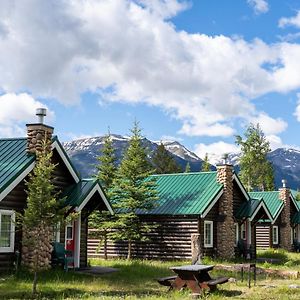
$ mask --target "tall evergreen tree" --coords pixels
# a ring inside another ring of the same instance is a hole
[[[33,294],[36,294],[37,280],[37,275],[39,271],[50,268],[51,258],[51,243],[53,235],[53,230],[62,219],[62,217],[66,210],[60,207],[60,203],[57,199],[57,195],[55,192],[55,188],[52,182],[52,176],[55,166],[51,161],[52,153],[48,144],[44,142],[42,151],[38,151],[37,154],[36,165],[29,177],[29,181],[26,183],[27,187],[27,208],[25,208],[24,215],[20,215],[19,217],[23,227],[22,252],[23,255],[22,260],[24,265],[29,268],[30,271],[34,273],[33,288]]]
[[[207,172],[211,171],[211,167],[208,160],[208,154],[206,153],[203,161],[201,171],[203,172]]]
[[[185,173],[187,173],[191,172],[191,169],[190,164],[188,161],[185,168]]]
[[[111,236],[114,240],[127,240],[128,244],[128,252],[127,259],[131,259],[132,255],[132,243],[135,241],[139,241],[146,240],[145,233],[149,232],[154,227],[141,221],[137,214],[137,210],[142,210],[146,211],[155,208],[157,200],[156,183],[154,179],[148,177],[152,172],[152,167],[147,158],[147,152],[142,143],[141,131],[137,122],[135,122],[132,131],[131,129],[132,135],[129,142],[129,146],[122,160],[113,189],[113,202],[117,212],[115,225],[116,229]]]
[[[155,152],[152,159],[152,163],[154,164],[155,168],[155,172],[158,174],[165,174],[178,173],[182,171],[180,167],[172,156],[166,149],[162,142],[160,143]]]
[[[274,181],[273,168],[271,164],[267,159],[267,154],[271,151],[269,143],[259,125],[250,124],[245,133],[245,140],[243,140],[241,136],[236,136],[236,143],[241,146],[242,156],[240,162],[240,169],[241,167],[240,176],[241,180],[245,186],[248,191],[259,190],[274,190]]]
[[[116,163],[116,158],[115,151],[110,134],[109,132],[104,138],[104,142],[103,146],[101,150],[101,154],[97,158],[99,164],[96,166],[98,171],[97,176],[101,183],[101,185],[105,192],[107,197],[110,198],[110,195],[113,182],[115,179],[117,170]],[[111,214],[107,211],[94,211],[89,218],[89,226],[94,229],[98,230],[94,233],[95,237],[100,238],[100,243],[104,242],[103,243],[104,254],[104,258],[107,259],[107,234],[112,224]]]

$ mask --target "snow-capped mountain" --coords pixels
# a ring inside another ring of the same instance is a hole
[[[191,161],[195,161],[196,162],[200,160],[201,162],[201,159],[194,153],[178,142],[176,141],[165,140],[167,141],[161,141],[167,150],[173,154],[185,160]],[[161,142],[155,142],[158,144]]]
[[[83,177],[91,176],[96,173],[97,156],[99,155],[104,141],[103,142],[104,137],[100,136],[101,137],[95,137],[76,140],[62,144],[69,155],[72,161]],[[286,179],[289,187],[296,189],[300,188],[300,150],[279,148],[269,153],[268,158],[273,165],[275,178],[275,183],[276,187],[280,187],[282,185],[281,180]],[[162,142],[166,148],[173,156],[184,172],[186,164],[189,163],[192,171],[201,171],[202,159],[177,141],[164,141],[154,142],[145,138],[143,141],[144,145],[148,148],[150,158],[161,142]],[[113,145],[116,150],[116,155],[119,163],[120,162],[124,152],[128,146],[129,137],[113,134],[111,137],[113,141]],[[238,172],[239,169],[239,162],[241,153],[229,153],[226,162],[233,165]],[[223,162],[222,157],[214,156],[214,162]]]
[[[85,138],[63,143],[65,149],[72,161],[83,177],[93,176],[96,172],[97,157],[100,153],[104,140],[104,136],[97,136],[99,137]],[[178,142],[174,141],[162,141],[166,148],[173,156],[176,161],[182,168],[183,171],[189,162],[192,171],[197,171],[201,170],[202,160],[194,153],[189,150]],[[120,162],[124,152],[128,146],[129,137],[113,134],[111,134],[113,145],[115,149],[118,162]],[[149,156],[150,158],[161,142],[154,142],[144,138],[143,141],[144,146],[149,150]]]

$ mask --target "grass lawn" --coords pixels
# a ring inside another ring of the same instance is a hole
[[[97,276],[79,274],[72,271],[66,273],[60,270],[50,270],[39,275],[38,288],[39,294],[37,299],[154,299],[191,299],[189,291],[173,291],[167,292],[167,287],[161,286],[154,280],[156,278],[173,274],[168,268],[173,265],[185,264],[189,262],[181,262],[137,261],[113,260],[91,260],[92,265],[97,265],[118,268],[118,272]],[[300,299],[300,289],[291,289],[288,285],[300,285],[300,279],[294,279],[285,280],[277,278],[267,278],[262,275],[258,277],[257,286],[249,289],[246,281],[240,282],[240,272],[225,273],[224,271],[212,271],[213,276],[218,276],[223,275],[236,278],[237,282],[223,284],[219,286],[218,291],[203,296],[201,299]],[[19,274],[6,274],[0,275],[0,299],[31,299],[32,275],[20,270]],[[272,267],[292,270],[300,270],[300,265],[297,264],[300,258],[300,254],[289,254],[273,251],[273,254],[271,251],[260,254],[262,256],[271,255],[272,257],[281,255],[285,259],[281,265],[272,266]],[[216,263],[208,260],[207,259],[205,263]]]

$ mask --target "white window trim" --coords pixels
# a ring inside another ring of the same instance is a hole
[[[9,253],[14,252],[15,236],[15,212],[11,210],[0,210],[0,227],[1,225],[1,216],[4,215],[9,215],[11,216],[11,220],[10,237],[10,247],[0,247],[0,253]],[[1,231],[1,227],[0,229]]]
[[[212,248],[213,246],[213,221],[204,221],[204,247],[207,248]],[[210,243],[206,243],[206,225],[210,225],[211,231],[211,239]]]
[[[277,225],[273,225],[272,230],[272,242],[274,245],[278,245],[279,243],[279,231],[278,231],[279,229]]]
[[[65,226],[65,241],[72,240],[74,239],[74,222],[70,223]],[[70,227],[72,228],[72,236],[71,238],[67,238],[67,228]]]
[[[235,229],[235,245],[237,246],[239,239],[239,224],[238,223],[234,223]]]
[[[247,240],[247,233],[246,224],[245,222],[241,224],[240,229],[240,238],[243,240]]]

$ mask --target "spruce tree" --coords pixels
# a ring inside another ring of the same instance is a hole
[[[116,158],[115,151],[110,134],[109,132],[104,138],[104,142],[103,146],[101,150],[101,154],[97,158],[99,164],[96,166],[98,171],[96,178],[100,180],[101,185],[105,192],[109,200],[113,181],[115,180],[117,168],[116,165]],[[100,243],[103,242],[104,258],[107,259],[107,235],[108,231],[111,227],[112,218],[108,211],[94,211],[89,218],[89,226],[92,228],[97,230],[94,235],[95,237],[100,238]]]
[[[236,143],[241,146],[242,155],[240,161],[240,176],[241,180],[248,191],[252,191],[259,190],[263,191],[268,190],[274,190],[274,179],[273,168],[271,164],[267,159],[267,154],[271,151],[269,143],[259,125],[250,124],[245,133],[245,140],[243,140],[241,136],[236,136]]]
[[[190,164],[188,161],[185,168],[185,173],[187,173],[191,172],[191,169]]]
[[[156,174],[165,174],[178,173],[182,171],[181,169],[178,165],[175,160],[170,153],[166,149],[162,142],[157,148],[152,158],[152,162],[154,165]]]
[[[43,144],[43,150],[36,153],[36,165],[29,177],[29,181],[26,182],[27,188],[27,207],[25,208],[24,215],[19,215],[19,218],[22,223],[23,238],[22,241],[22,260],[24,265],[29,268],[30,271],[34,273],[33,288],[32,290],[34,295],[36,293],[37,281],[37,275],[39,271],[50,268],[52,246],[51,245],[54,229],[61,220],[66,209],[61,208],[60,204],[57,200],[57,196],[54,185],[52,183],[52,176],[55,166],[51,161],[52,155],[50,145],[45,142]]]
[[[203,172],[207,172],[211,171],[211,167],[208,160],[208,154],[206,153],[203,161],[201,171]]]
[[[126,240],[128,244],[128,250],[127,259],[131,259],[132,255],[132,245],[134,241],[141,241],[146,240],[145,234],[149,232],[154,227],[141,221],[137,214],[138,209],[139,210],[145,211],[153,209],[156,205],[157,200],[156,183],[153,177],[148,178],[152,171],[152,167],[147,158],[147,152],[142,143],[141,131],[138,126],[138,122],[135,122],[132,131],[131,129],[132,135],[129,142],[129,146],[124,156],[117,174],[117,178],[113,187],[113,202],[117,212],[116,215],[116,221],[114,225],[116,229],[111,236],[115,240]]]

